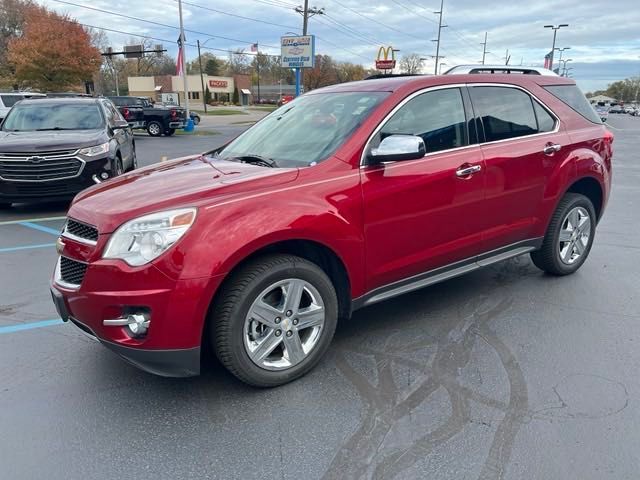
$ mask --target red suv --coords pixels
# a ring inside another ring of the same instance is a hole
[[[60,255],[52,282],[53,297],[60,314],[130,362],[150,372],[171,377],[199,374],[201,353],[212,351],[235,376],[252,385],[274,387],[309,372],[327,350],[339,318],[348,318],[354,310],[528,252],[536,266],[553,275],[573,274],[586,261],[610,192],[613,138],[572,80],[550,75],[463,74],[442,76],[389,78],[342,84],[310,92],[273,112],[233,141],[218,150],[141,169],[85,190],[76,197],[57,246]]]

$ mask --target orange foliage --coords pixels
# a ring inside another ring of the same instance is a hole
[[[99,70],[102,60],[99,50],[92,46],[90,34],[85,28],[67,16],[62,16],[38,6],[29,7],[25,15],[25,26],[22,35],[11,40],[8,45],[7,58],[14,68],[17,83],[47,91],[64,90],[75,87],[87,80],[91,80],[94,73]]]

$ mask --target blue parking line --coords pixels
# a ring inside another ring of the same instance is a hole
[[[30,222],[19,222],[19,226],[20,225],[37,230],[42,232],[51,234],[57,236],[59,236],[61,232],[60,230],[55,229]]]
[[[16,325],[6,326],[0,327],[0,334],[13,333],[26,330],[57,325],[64,323],[61,319],[52,319],[50,320],[46,320],[28,323],[24,323]]]
[[[42,248],[53,247],[55,247],[55,244],[49,243],[47,244],[43,244],[29,245],[13,247],[0,248],[0,253],[4,253],[9,252],[25,250]]]

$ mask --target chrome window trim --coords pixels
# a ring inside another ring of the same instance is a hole
[[[548,106],[530,91],[518,85],[502,83],[483,82],[481,83],[468,83],[467,87],[494,87],[513,88],[521,91],[530,96],[534,100],[538,102],[555,120],[555,125],[553,130],[548,132],[541,132],[529,135],[522,135],[505,139],[486,142],[481,142],[480,145],[489,145],[527,138],[532,138],[546,135],[557,134],[560,129],[560,119]],[[471,100],[473,104],[473,99],[471,99]]]
[[[366,167],[370,166],[365,163],[366,153],[373,139],[393,115],[407,103],[416,97],[425,93],[438,90],[458,88],[459,89],[464,88],[467,84],[462,83],[458,84],[450,84],[427,87],[417,91],[406,97],[389,112],[377,126],[367,140],[364,148],[362,152],[359,164],[360,168]],[[470,147],[478,144],[476,143],[450,149],[442,150],[435,152],[430,152],[420,159],[412,160],[412,162],[419,161],[427,157],[432,155]],[[397,162],[382,162],[375,165],[386,164],[391,164]],[[464,98],[461,91],[461,99],[464,107]],[[465,110],[465,122],[467,113]]]
[[[554,130],[548,132],[544,132],[528,135],[523,135],[506,139],[487,142],[478,142],[460,147],[432,152],[427,153],[424,157],[410,161],[414,162],[420,161],[434,155],[461,150],[477,146],[489,145],[526,138],[530,138],[558,133],[560,129],[560,119],[549,107],[534,94],[528,90],[520,86],[508,83],[488,82],[468,83],[461,84],[451,84],[428,87],[415,92],[404,99],[390,112],[384,118],[368,138],[360,158],[360,168],[365,168],[369,166],[365,162],[366,153],[372,140],[391,117],[408,102],[417,96],[432,91],[450,88],[467,88],[479,86],[513,88],[521,91],[527,94],[534,100],[554,118],[555,122]],[[387,165],[396,163],[398,162],[383,162],[375,165]],[[475,118],[479,118],[474,114]],[[472,106],[473,102],[471,98]]]
[[[0,179],[7,182],[30,183],[35,183],[50,182],[70,179],[79,177],[82,173],[86,165],[86,160],[80,157],[78,153],[80,149],[76,149],[67,155],[56,155],[46,156],[48,152],[36,152],[32,153],[18,152],[23,156],[15,157],[7,157],[2,155],[10,152],[6,152],[0,153],[0,161],[28,163],[27,158],[35,156],[41,156],[47,160],[57,160],[74,159],[80,161],[81,165],[77,174],[70,176],[60,177],[52,179],[26,180],[6,179],[0,175]]]
[[[68,238],[77,242],[93,246],[97,246],[97,239],[96,241],[77,236],[67,230],[68,222],[68,218],[65,222],[64,227],[61,233],[62,237]],[[96,229],[98,231],[96,227],[77,220],[72,218],[73,221],[92,228]]]
[[[66,282],[61,278],[61,262],[62,254],[58,259],[55,270],[54,276],[54,280],[56,284],[64,288],[71,290],[77,290],[80,288],[80,284],[74,284]],[[75,261],[79,263],[87,263],[65,257],[71,260]]]

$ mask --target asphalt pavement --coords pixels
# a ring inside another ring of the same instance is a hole
[[[640,161],[637,155],[640,118],[611,115],[609,122],[615,137],[613,191],[588,261],[575,275],[559,278],[544,275],[524,256],[358,311],[352,320],[340,325],[326,358],[306,377],[277,389],[253,389],[240,383],[211,359],[200,378],[164,379],[137,370],[56,317],[47,287],[56,257],[53,245],[62,223],[63,208],[34,207],[0,215],[0,479],[266,479],[548,479],[637,479],[640,471],[640,293]],[[143,164],[215,147],[225,135],[199,137],[139,138],[138,149]]]

